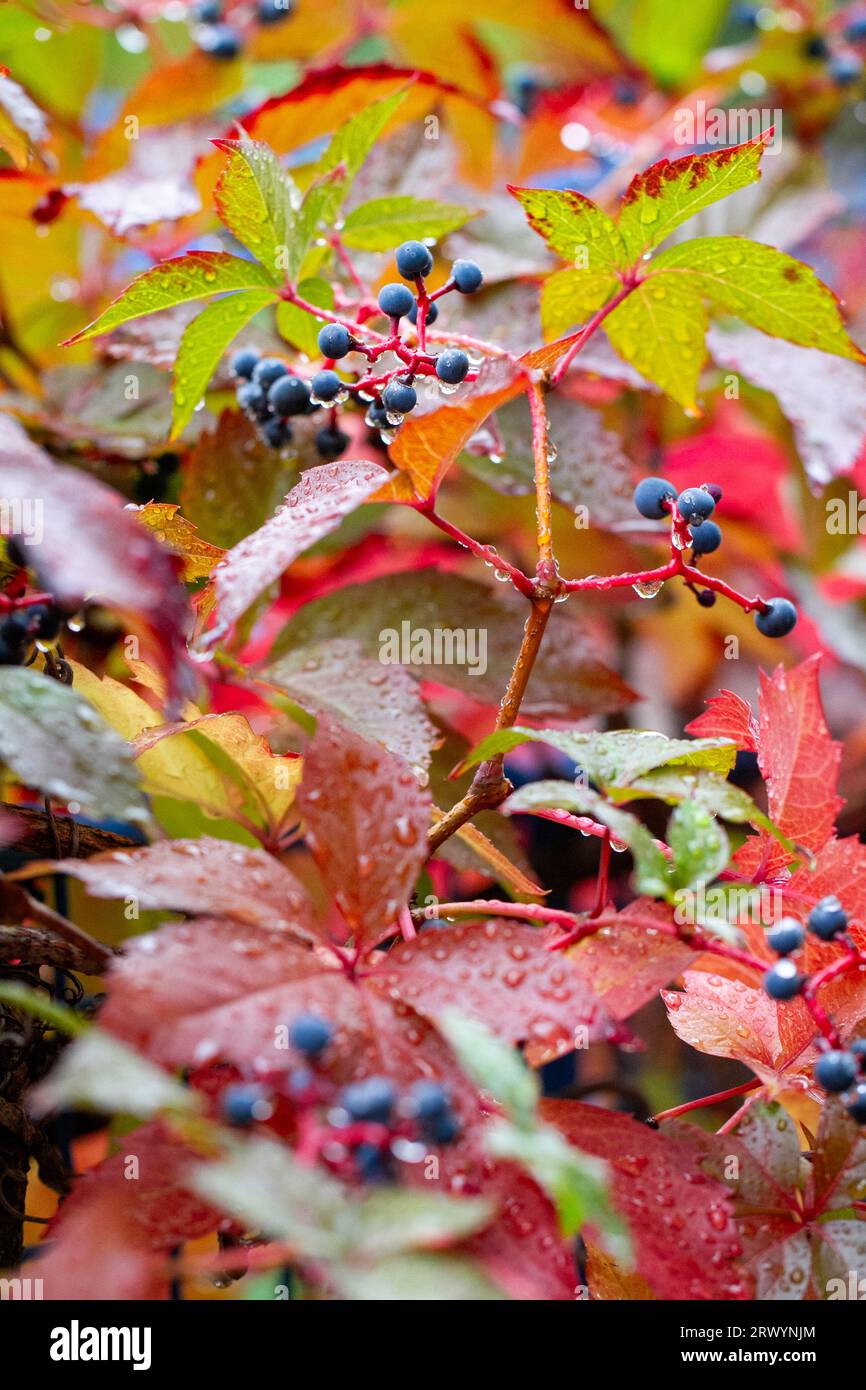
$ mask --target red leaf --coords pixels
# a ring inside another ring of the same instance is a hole
[[[388,991],[393,989],[422,1014],[432,1017],[453,1006],[484,1023],[512,1043],[526,1042],[526,1057],[530,1065],[539,1065],[574,1048],[576,1030],[587,1027],[589,1041],[606,1036],[610,1022],[590,986],[566,961],[545,949],[543,933],[531,927],[493,920],[480,925],[459,925],[443,930],[422,932],[414,941],[396,946],[370,980],[373,987]]]
[[[671,908],[643,899],[631,904],[622,912],[606,911],[597,920],[602,924],[598,933],[570,949],[568,955],[580,974],[588,983],[614,1019],[621,1020],[629,1017],[656,995],[662,987],[670,983],[695,958],[696,950],[673,935]]]
[[[753,986],[740,979],[732,979],[700,970],[689,970],[683,977],[684,991],[663,991],[672,1026],[680,1038],[699,1051],[735,1059],[747,1065],[771,1091],[809,1088],[808,1072],[815,1057],[815,1025],[801,998],[779,1003],[770,998],[757,980]]]
[[[204,835],[196,840],[160,841],[140,849],[111,851],[83,860],[78,858],[49,863],[51,871],[68,873],[85,883],[89,892],[96,897],[134,897],[143,909],[168,909],[201,915],[220,913],[239,922],[295,932],[309,938],[312,930],[311,906],[305,890],[291,872],[273,856],[261,850],[231,844]]]
[[[788,672],[780,665],[770,679],[761,673],[758,752],[759,764],[768,789],[769,815],[785,835],[812,850],[819,850],[832,836],[841,801],[836,792],[842,747],[832,739],[823,714],[818,679],[820,657],[815,656]]]
[[[160,1300],[168,1297],[169,1283],[163,1260],[157,1257],[133,1215],[128,1200],[135,1183],[125,1183],[125,1193],[118,1187],[94,1190],[86,1201],[79,1202],[55,1225],[45,1243],[46,1253],[21,1270],[22,1277],[42,1280],[42,1298],[51,1301],[114,1301]]]
[[[370,496],[387,478],[386,471],[370,461],[344,461],[308,468],[274,516],[233,548],[215,571],[220,631],[240,617],[268,586],[275,582],[300,554],[337,527],[346,516]]]
[[[485,1269],[489,1276],[516,1300],[565,1301],[575,1298],[576,1276],[571,1243],[563,1240],[559,1230],[555,1209],[546,1195],[525,1172],[511,1164],[499,1163],[488,1172],[486,1164],[484,1180],[472,1186],[472,1191],[500,1203],[502,1210],[494,1223],[467,1243],[467,1248]],[[452,1188],[468,1194],[469,1189],[465,1183],[456,1184],[452,1177]]]
[[[720,511],[726,520],[746,520],[765,540],[770,539],[783,550],[795,551],[803,545],[802,529],[790,490],[790,460],[787,452],[769,435],[744,427],[738,414],[733,420],[740,428],[723,427],[708,428],[695,435],[671,444],[665,452],[660,471],[680,490],[690,485],[696,477],[708,478],[722,487],[724,497]],[[863,368],[853,363],[841,363],[854,371],[863,372]],[[753,486],[755,476],[762,478],[760,491]]]
[[[748,703],[733,692],[723,689],[719,694],[711,697],[707,702],[707,709],[685,726],[685,732],[697,737],[725,737],[734,740],[738,747],[747,751],[757,751],[758,726]]]
[[[65,603],[74,606],[88,596],[143,624],[160,657],[174,696],[192,688],[191,670],[186,663],[185,638],[190,612],[179,576],[183,561],[157,542],[124,506],[124,498],[77,468],[54,464],[50,457],[31,442],[17,424],[5,415],[0,416],[0,491],[8,516],[23,518],[13,533],[23,535],[25,553],[38,572],[40,581]]]
[[[307,840],[324,879],[346,921],[360,940],[379,937],[407,900],[426,857],[426,831],[430,821],[430,799],[403,761],[323,716],[305,756],[303,780],[296,800],[307,825]]]
[[[543,1117],[557,1126],[573,1146],[610,1164],[612,1201],[630,1225],[638,1272],[647,1280],[657,1297],[674,1300],[744,1299],[749,1294],[733,1263],[740,1252],[733,1225],[733,1203],[727,1190],[719,1183],[707,1179],[699,1167],[693,1149],[626,1116],[572,1101],[543,1101],[541,1107]]]

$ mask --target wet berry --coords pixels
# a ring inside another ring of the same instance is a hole
[[[268,392],[268,405],[277,415],[288,416],[303,413],[310,402],[310,385],[300,377],[284,374],[274,381]]]
[[[439,312],[437,303],[433,302],[428,304],[426,319],[426,324],[429,326],[436,322]],[[416,300],[408,315],[408,319],[413,325],[417,324],[418,314],[418,305]]]
[[[230,60],[238,56],[242,47],[242,42],[239,33],[230,26],[222,23],[207,27],[199,39],[199,46],[209,55],[220,60]]]
[[[781,959],[764,975],[764,987],[768,995],[777,1000],[789,1000],[800,994],[806,982],[806,977],[800,974],[793,962],[788,959]]]
[[[471,294],[480,289],[483,283],[483,274],[480,268],[474,261],[466,259],[458,259],[453,263],[451,275],[457,290],[464,294]]]
[[[469,361],[466,353],[458,349],[447,349],[436,357],[435,368],[437,377],[446,384],[458,384],[464,380],[469,370]]]
[[[780,597],[769,600],[766,611],[757,611],[755,615],[755,623],[758,630],[765,636],[773,638],[779,638],[788,635],[796,624],[798,615],[795,607],[789,600]]]
[[[688,523],[693,526],[699,527],[705,518],[711,515],[715,507],[715,502],[710,493],[702,488],[687,488],[680,493],[677,498],[677,507],[681,517]]]
[[[258,383],[254,381],[247,381],[238,387],[236,395],[239,406],[244,410],[257,414],[267,405],[265,389]]]
[[[398,271],[406,280],[411,280],[428,275],[433,267],[433,258],[428,248],[422,243],[416,240],[411,240],[405,242],[398,247],[395,254],[395,258]],[[408,309],[401,312],[407,313]]]
[[[318,335],[318,347],[323,355],[333,360],[337,360],[347,355],[353,346],[354,340],[348,329],[343,324],[324,324]]]
[[[792,917],[785,917],[767,931],[765,938],[767,945],[780,956],[787,956],[801,948],[805,939],[805,930],[801,923]]]
[[[858,1058],[849,1051],[837,1050],[833,1049],[823,1053],[816,1063],[814,1070],[815,1078],[825,1091],[836,1093],[847,1090],[856,1080],[859,1070]]]
[[[259,360],[259,355],[254,349],[243,349],[235,353],[231,360],[231,370],[236,377],[247,380],[251,379],[254,370]]]
[[[387,413],[404,415],[412,411],[417,403],[417,394],[414,388],[407,383],[393,381],[382,391],[382,401]]]
[[[246,1127],[257,1121],[268,1119],[273,1110],[266,1093],[261,1087],[252,1084],[238,1083],[227,1086],[220,1096],[220,1110],[223,1120],[230,1125]]]
[[[288,422],[281,418],[272,417],[264,422],[261,432],[264,439],[272,448],[282,448],[292,440],[292,430]]]
[[[267,25],[279,23],[290,15],[294,8],[294,0],[258,0],[257,9],[257,16],[260,23]]]
[[[641,480],[634,490],[633,499],[637,511],[646,518],[656,520],[661,519],[668,514],[668,508],[663,504],[673,501],[676,497],[676,488],[666,479],[653,476]]]
[[[848,1112],[854,1120],[861,1124],[866,1123],[866,1082],[860,1082],[854,1088],[847,1099],[847,1106]]]
[[[266,357],[259,360],[252,373],[252,380],[266,390],[280,378],[287,375],[288,369],[282,360],[272,357]]]
[[[378,296],[378,305],[383,314],[395,319],[409,314],[415,303],[415,298],[408,286],[396,282],[384,285]]]
[[[289,1041],[292,1047],[304,1055],[313,1058],[318,1057],[330,1043],[333,1033],[331,1025],[327,1019],[312,1013],[304,1013],[296,1017],[292,1022],[289,1029]]]
[[[848,917],[838,898],[832,895],[827,895],[811,911],[808,918],[808,924],[810,931],[824,941],[830,941],[847,929],[848,923]]]
[[[341,378],[334,372],[328,369],[318,372],[311,380],[310,387],[312,394],[321,401],[332,402],[345,388]]]
[[[692,547],[695,555],[712,553],[718,549],[722,541],[722,531],[714,521],[706,521],[696,528],[692,537]]]

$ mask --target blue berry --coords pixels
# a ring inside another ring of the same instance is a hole
[[[246,381],[236,390],[236,398],[240,407],[244,410],[255,414],[262,410],[266,403],[266,396],[263,387],[255,381]]]
[[[689,524],[695,526],[700,526],[704,519],[711,515],[715,507],[715,502],[711,494],[702,488],[687,488],[677,496],[677,507],[681,517]]]
[[[803,51],[807,57],[818,60],[827,58],[829,54],[829,48],[826,40],[820,35],[814,35],[807,38],[803,47]]]
[[[417,394],[414,388],[407,383],[393,381],[382,391],[382,402],[387,413],[404,415],[412,411],[417,403]]]
[[[455,1116],[449,1112],[430,1122],[426,1129],[427,1136],[433,1143],[443,1145],[453,1142],[460,1135],[460,1126]]]
[[[260,22],[265,25],[279,23],[290,15],[294,7],[294,0],[258,0],[257,11],[257,16]]]
[[[280,378],[287,375],[288,369],[283,361],[277,358],[267,357],[259,360],[252,373],[252,379],[267,390],[270,386]]]
[[[297,1015],[290,1026],[289,1039],[291,1046],[304,1055],[313,1058],[318,1057],[332,1040],[332,1028],[328,1020],[312,1013]]]
[[[828,895],[818,902],[809,914],[808,923],[809,928],[816,936],[825,941],[832,940],[838,935],[846,930],[848,925],[848,918],[838,898],[832,895]]]
[[[711,521],[706,521],[696,528],[692,537],[692,547],[695,554],[707,554],[715,552],[720,546],[722,539],[722,533],[717,524]]]
[[[757,28],[758,7],[753,5],[745,4],[737,4],[732,7],[730,14],[731,21],[738,25],[749,28]]]
[[[386,1124],[390,1119],[396,1100],[396,1093],[393,1085],[387,1078],[380,1076],[371,1076],[362,1081],[347,1086],[340,1094],[339,1103],[348,1113],[353,1120]]]
[[[773,638],[783,637],[790,633],[796,624],[798,615],[795,606],[788,600],[784,598],[775,598],[768,601],[768,606],[765,612],[757,611],[755,615],[755,625],[763,635]]]
[[[697,599],[700,605],[706,608],[713,607],[716,602],[716,596],[715,592],[709,589],[704,589],[697,593]]]
[[[814,1068],[815,1078],[825,1091],[836,1093],[847,1090],[856,1080],[859,1070],[858,1060],[851,1052],[833,1049],[822,1054]]]
[[[841,53],[833,56],[829,63],[828,68],[829,73],[835,84],[842,87],[848,86],[858,81],[863,76],[863,63],[859,57],[852,53]]]
[[[422,243],[416,240],[410,240],[401,244],[396,250],[395,258],[398,271],[406,280],[411,280],[428,275],[433,267],[433,258],[428,248]]]
[[[317,373],[312,379],[310,386],[312,393],[318,400],[329,402],[334,400],[344,389],[344,384],[339,376],[331,370],[324,370]]]
[[[246,1127],[257,1121],[269,1118],[272,1108],[266,1094],[260,1086],[250,1084],[238,1083],[227,1086],[220,1096],[220,1111],[225,1122],[231,1125]]]
[[[280,376],[271,386],[268,392],[268,404],[278,416],[287,416],[303,413],[310,402],[310,387],[308,383],[297,376],[285,374]]]
[[[437,377],[442,381],[448,384],[458,384],[464,380],[469,369],[469,362],[466,353],[458,349],[447,349],[436,357],[435,368]]]
[[[483,282],[483,274],[479,266],[473,261],[466,259],[458,259],[452,265],[451,276],[458,291],[463,294],[472,294],[479,290]]]
[[[849,22],[844,32],[846,39],[853,42],[857,42],[866,39],[866,13]]]
[[[194,7],[194,16],[200,22],[206,24],[215,24],[220,20],[222,9],[221,5],[218,0],[200,0],[202,1]]]
[[[437,305],[434,301],[433,303],[428,304],[426,319],[426,324],[429,326],[433,324],[438,317],[439,310]],[[416,300],[408,315],[409,320],[414,326],[417,322],[418,316],[418,305]]]
[[[207,28],[203,33],[199,41],[199,47],[211,56],[221,60],[229,60],[237,57],[241,50],[242,44],[241,38],[237,31],[225,24],[215,24]]]
[[[253,349],[240,349],[231,359],[231,370],[236,377],[248,380],[252,377],[255,368],[259,360],[259,354]]]
[[[384,285],[378,296],[378,305],[383,314],[395,319],[409,314],[415,303],[415,298],[408,286],[395,282]]]
[[[866,1057],[866,1036],[852,1040],[849,1044],[849,1050],[859,1058]]]
[[[648,519],[658,520],[667,515],[668,509],[662,504],[673,501],[676,497],[676,488],[664,478],[653,476],[641,480],[635,488],[633,496],[634,505],[639,513]]]
[[[340,457],[345,451],[350,441],[348,435],[343,431],[326,426],[318,431],[315,438],[315,446],[319,456],[326,460],[333,460]]]
[[[764,976],[764,988],[768,995],[777,1000],[789,1000],[800,994],[806,982],[806,977],[800,974],[793,962],[788,959],[781,959]]]
[[[378,1145],[363,1142],[354,1149],[354,1158],[359,1177],[366,1182],[381,1182],[389,1177],[389,1154],[381,1150]]]
[[[324,324],[318,335],[318,346],[323,355],[333,360],[339,359],[347,355],[353,346],[354,340],[348,329],[343,324]]]
[[[292,440],[292,430],[287,421],[281,418],[271,417],[264,422],[261,433],[268,445],[273,448],[282,448]]]
[[[426,1120],[439,1118],[447,1113],[450,1109],[450,1102],[448,1093],[442,1085],[433,1081],[421,1080],[412,1085],[409,1095],[409,1101],[413,1117]]]
[[[310,1102],[316,1097],[317,1078],[315,1073],[308,1067],[300,1067],[293,1070],[289,1075],[287,1085],[288,1094],[292,1100],[302,1104]]]
[[[718,484],[712,483],[706,483],[702,485],[703,489],[707,491],[713,499],[716,505],[722,500],[723,494],[722,488]]]
[[[425,918],[419,923],[419,929],[423,929],[444,930],[449,928],[453,924],[444,919],[435,917]]]
[[[389,428],[389,423],[387,419],[387,412],[382,404],[378,402],[371,404],[367,416],[371,428],[382,430]]]
[[[847,1103],[848,1112],[856,1122],[862,1124],[866,1123],[866,1082],[861,1082],[856,1085],[851,1093]]]
[[[766,932],[765,940],[770,949],[780,956],[787,956],[796,951],[802,946],[805,939],[805,931],[801,923],[791,917],[784,917]]]

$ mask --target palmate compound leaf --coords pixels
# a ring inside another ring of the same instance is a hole
[[[227,555],[215,572],[217,596],[218,631],[222,631],[239,618],[268,587],[278,579],[299,554],[338,527],[346,516],[375,492],[387,475],[384,469],[369,461],[343,460],[307,469],[273,517],[237,544]]]
[[[80,810],[89,815],[143,823],[149,819],[131,747],[123,741],[79,692],[31,668],[7,666],[0,668],[0,759],[23,784],[64,802],[77,802]]]
[[[626,1220],[632,1237],[635,1266],[658,1298],[675,1300],[744,1299],[749,1296],[748,1284],[735,1264],[741,1250],[733,1220],[733,1204],[730,1193],[721,1183],[708,1179],[692,1146],[658,1133],[627,1116],[569,1100],[541,1102],[541,1118],[556,1126],[577,1150],[607,1162],[612,1206]]]
[[[306,604],[292,618],[276,639],[270,662],[299,647],[335,638],[357,640],[369,656],[406,667],[418,678],[455,688],[484,703],[497,704],[507,683],[523,633],[525,614],[521,602],[502,592],[504,586],[488,586],[451,573],[428,568],[349,585]],[[610,712],[631,702],[634,696],[618,675],[602,662],[590,626],[556,610],[553,614],[522,707],[530,717],[581,717],[592,712]]]
[[[265,270],[258,262],[239,258],[222,252],[192,251],[180,257],[162,262],[137,277],[107,308],[99,317],[67,341],[66,346],[107,332],[132,319],[183,303],[237,290],[272,289],[271,282]]]
[[[862,362],[865,354],[847,335],[835,296],[809,266],[773,248],[741,237],[696,238],[663,252],[651,262],[637,289],[606,319],[606,331],[615,348],[637,369],[654,381],[687,410],[695,410],[698,377],[707,355],[705,346],[706,310],[732,315],[771,336]]]
[[[200,915],[220,913],[240,923],[285,930],[309,940],[312,930],[311,904],[298,879],[272,855],[262,850],[234,845],[206,836],[193,840],[163,840],[139,849],[111,851],[84,859],[49,861],[28,867],[27,876],[50,871],[65,872],[79,879],[93,897],[133,899],[144,909],[166,909]]]
[[[306,824],[306,840],[339,909],[359,942],[380,936],[406,902],[426,857],[426,834],[430,821],[430,798],[406,763],[324,716],[318,722],[316,734],[306,752],[298,805]]]
[[[671,739],[664,735],[647,730],[620,730],[603,733],[563,729],[536,729],[519,726],[493,733],[477,745],[462,766],[471,767],[499,753],[506,753],[526,740],[547,742],[572,758],[588,777],[606,792],[628,787],[636,780],[656,769],[674,769],[699,768],[726,774],[734,764],[736,747],[728,738],[714,736],[697,739]]]
[[[141,527],[134,514],[125,510],[122,496],[80,470],[56,463],[30,440],[16,422],[0,414],[0,493],[10,517],[21,519],[9,531],[20,535],[28,563],[36,569],[40,583],[66,604],[76,605],[86,596],[121,613],[152,642],[173,697],[187,693],[191,683],[184,640],[191,615],[185,591],[178,578],[182,562]]]
[[[568,949],[567,955],[577,970],[588,982],[613,1018],[624,1021],[657,995],[660,989],[677,978],[697,954],[694,947],[678,937],[674,928],[673,911],[669,905],[640,900],[629,904],[621,913],[607,907],[595,920],[599,929],[594,935]]]
[[[860,1297],[859,1281],[866,1275],[866,1225],[857,1215],[854,1204],[861,1201],[866,1179],[866,1139],[835,1097],[824,1104],[811,1162],[801,1156],[796,1126],[779,1104],[751,1105],[732,1135],[714,1136],[677,1122],[664,1129],[694,1148],[706,1172],[729,1186],[734,1196],[737,1234],[743,1249],[740,1266],[753,1285],[753,1297],[759,1300],[784,1301],[823,1299],[836,1300]]]

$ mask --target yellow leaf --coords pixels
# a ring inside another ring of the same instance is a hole
[[[209,576],[215,565],[225,553],[223,549],[208,542],[198,535],[196,528],[181,512],[178,504],[150,502],[137,509],[137,517],[160,541],[166,543],[182,557],[184,562],[183,576],[184,582],[192,582]]]

